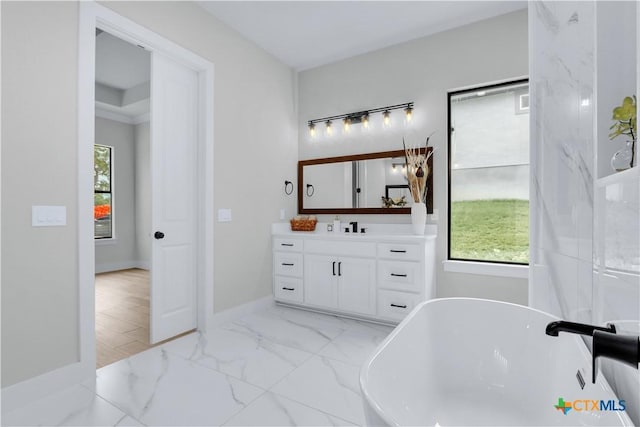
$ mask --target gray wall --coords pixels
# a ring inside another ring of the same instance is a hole
[[[77,249],[77,52],[78,4],[70,2],[52,3],[2,2],[2,214],[2,334],[2,385],[6,386],[65,365],[78,360],[78,284]],[[63,205],[67,207],[67,227],[31,228],[31,205]]]
[[[113,171],[114,181],[114,212],[112,216],[114,222],[115,240],[96,241],[95,259],[96,263],[96,273],[114,271],[129,268],[149,268],[151,245],[150,235],[151,221],[150,149],[149,122],[134,125],[96,117],[95,143],[114,147]]]
[[[447,255],[447,91],[528,75],[528,54],[527,11],[523,10],[501,16],[306,71],[299,73],[299,141],[300,159],[318,158],[360,153],[402,149],[403,135],[410,145],[422,144],[429,134],[436,131],[430,141],[436,150],[434,156],[434,208],[439,209],[437,253],[437,293],[438,297],[453,296],[474,296],[527,304],[527,280],[444,272],[442,264]],[[316,125],[318,131],[313,140],[306,131],[308,120],[410,101],[416,102],[412,124],[405,125],[400,114],[392,114],[393,126],[387,129],[380,128],[379,115],[372,117],[370,130],[362,133],[360,125],[354,125],[350,134],[344,135],[336,122],[333,137],[325,137],[323,124]],[[341,215],[343,221],[376,222],[409,222],[409,215],[373,215],[349,216]],[[320,220],[327,221],[332,217],[320,215]]]
[[[2,312],[2,386],[8,386],[78,361],[78,297],[77,196],[78,2],[3,2],[2,7]],[[214,271],[215,278],[214,307],[218,311],[271,294],[270,224],[278,220],[280,209],[285,208],[289,216],[295,209],[295,195],[285,196],[283,186],[285,179],[295,181],[297,154],[294,76],[292,70],[212,17],[195,4],[183,2],[106,2],[105,6],[213,62],[215,67],[214,98],[214,206],[207,207],[207,215],[214,216],[218,207],[233,209],[233,223],[215,224]],[[31,206],[40,204],[67,206],[67,227],[31,228]]]
[[[134,267],[136,259],[135,188],[135,138],[133,125],[96,117],[95,128],[95,143],[113,147],[112,158],[113,185],[112,189],[114,196],[112,217],[114,234],[114,240],[96,241],[95,253],[96,273],[117,270]]]

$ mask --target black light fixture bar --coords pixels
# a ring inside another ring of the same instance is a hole
[[[337,115],[314,119],[308,121],[308,125],[310,126],[316,123],[326,123],[327,121],[331,121],[343,119],[350,119],[352,123],[360,123],[363,116],[366,116],[375,113],[389,111],[399,109],[413,109],[414,101],[405,103],[394,105],[355,112]]]

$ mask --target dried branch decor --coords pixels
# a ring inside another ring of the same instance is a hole
[[[427,191],[426,183],[430,170],[428,164],[429,158],[433,155],[433,151],[425,150],[425,154],[421,154],[420,147],[407,147],[403,137],[403,146],[405,154],[406,176],[412,198],[415,203],[424,203]],[[424,148],[428,148],[430,138],[433,134],[427,137]]]

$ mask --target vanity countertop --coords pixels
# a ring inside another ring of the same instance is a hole
[[[425,240],[434,240],[437,236],[437,225],[427,223],[424,236],[412,234],[412,228],[411,224],[380,224],[366,223],[358,224],[358,229],[362,228],[366,228],[366,233],[345,233],[343,229],[350,227],[348,222],[342,224],[340,232],[331,232],[327,231],[327,225],[332,223],[318,222],[316,226],[316,230],[312,232],[298,231],[291,231],[289,222],[272,223],[272,235],[289,236],[294,236],[302,238],[352,240],[350,239],[365,240],[396,239],[420,241]]]

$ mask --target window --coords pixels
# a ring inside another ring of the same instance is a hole
[[[113,204],[112,183],[112,154],[113,148],[101,145],[94,145],[94,235],[95,239],[104,239],[113,238],[113,227],[112,208]]]
[[[520,80],[514,82],[477,88],[449,93],[449,242],[448,247],[450,260],[474,261],[525,264],[529,263],[529,113],[528,80]]]

